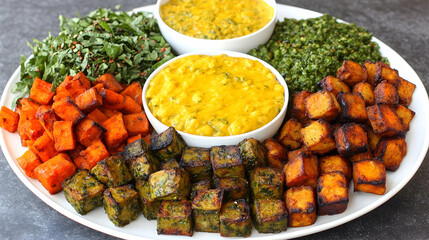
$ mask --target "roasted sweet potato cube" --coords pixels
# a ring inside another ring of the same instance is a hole
[[[103,105],[102,97],[97,91],[95,88],[90,88],[76,97],[76,104],[79,108],[81,110],[86,113],[88,113],[92,111],[99,106]]]
[[[286,122],[282,127],[279,133],[278,139],[281,144],[282,144],[290,150],[295,150],[301,147],[302,144],[301,139],[301,130],[303,126],[298,120],[294,118],[289,118]]]
[[[42,163],[39,157],[30,150],[27,150],[24,154],[17,158],[16,159],[17,162],[21,168],[25,173],[28,177],[32,178],[36,178],[35,174],[34,173],[34,169]]]
[[[165,160],[173,158],[178,160],[181,156],[183,151],[187,145],[186,144],[183,139],[174,128],[175,127],[171,127],[163,132],[157,135],[152,136],[150,140],[151,144],[151,150],[155,152],[155,153],[161,160]]]
[[[149,220],[152,220],[157,219],[158,210],[161,203],[162,202],[151,197],[150,190],[149,182],[144,180],[137,180],[135,186],[137,191],[139,192],[140,204],[143,215]]]
[[[106,117],[109,118],[115,115],[120,114],[121,114],[121,112],[117,110],[110,109],[103,106],[99,107],[99,108]]]
[[[71,121],[56,121],[53,126],[53,130],[54,144],[56,150],[60,152],[62,151],[66,151],[75,149],[76,145],[76,142],[73,131],[73,122]]]
[[[256,199],[252,206],[253,220],[255,227],[259,233],[277,233],[287,230],[287,222],[288,218],[285,203],[282,199]]]
[[[339,93],[337,97],[339,104],[341,108],[341,112],[340,117],[341,121],[346,122],[363,122],[367,120],[367,114],[365,106],[365,101],[360,93]]]
[[[364,65],[367,71],[368,76],[367,78],[367,82],[371,85],[375,85],[375,79],[376,69],[376,64],[377,63],[366,60],[364,63]]]
[[[102,124],[102,126],[107,130],[104,134],[104,140],[108,148],[115,148],[120,146],[128,137],[128,133],[125,126],[122,114],[118,114],[111,117]]]
[[[179,162],[182,167],[189,173],[191,181],[194,182],[205,179],[210,179],[213,174],[210,158],[210,150],[206,148],[190,147],[186,147]]]
[[[44,105],[49,104],[52,100],[55,92],[51,92],[52,84],[45,81],[37,77],[34,78],[33,84],[30,91],[30,98],[40,104]]]
[[[381,160],[375,159],[367,159],[369,160],[364,160],[353,163],[353,173],[354,191],[359,191],[377,194],[382,196],[386,190],[386,171],[385,166]]]
[[[401,120],[404,126],[406,132],[407,131],[409,130],[411,120],[414,118],[415,112],[402,105],[398,105],[396,109],[396,112],[398,116]]]
[[[88,147],[84,150],[80,152],[80,158],[78,158],[74,159],[75,164],[80,168],[82,169],[86,169],[90,170],[100,161],[110,156],[110,155],[104,144],[103,144],[101,140],[96,140]]]
[[[125,186],[112,187],[105,190],[103,194],[104,196],[104,208],[107,215],[109,219],[114,225],[119,227],[127,225],[138,217],[140,211],[139,200],[139,196],[133,185],[123,185]]]
[[[82,93],[84,92],[91,87],[91,86],[90,82],[82,72],[77,73],[74,77],[68,76],[64,79],[64,80],[56,89],[56,96],[54,97],[54,101],[60,100],[64,98],[69,97],[73,100]]]
[[[355,162],[363,160],[372,159],[373,159],[373,154],[372,150],[369,149],[368,151],[352,155],[352,156],[347,157],[348,161],[352,163]]]
[[[319,166],[317,157],[313,154],[303,152],[293,159],[289,159],[288,163],[284,167],[283,171],[285,175],[285,180],[287,187],[294,187],[302,185],[308,185],[316,188],[317,183],[317,179],[319,175]]]
[[[374,105],[375,101],[375,98],[373,88],[371,84],[367,82],[361,82],[356,84],[355,84],[353,88],[353,93],[359,93],[363,98],[367,107],[368,106]]]
[[[85,118],[77,124],[75,130],[76,137],[78,142],[83,145],[83,146],[88,147],[95,141],[101,139],[102,135],[107,131],[101,125],[88,118]]]
[[[227,177],[219,178],[215,177],[214,179],[214,183],[216,188],[224,190],[224,199],[228,201],[232,200],[243,199],[248,199],[249,197],[249,184],[245,177]]]
[[[103,112],[98,109],[94,109],[92,112],[87,115],[87,119],[88,118],[101,125],[102,123],[108,119],[108,118]]]
[[[204,232],[220,232],[220,213],[221,207],[223,200],[223,190],[219,189],[211,189],[209,190],[198,190],[195,196],[192,201],[192,212],[193,220],[195,224],[195,231]]]
[[[288,214],[288,225],[291,227],[299,227],[312,225],[316,220],[316,200],[315,193],[313,188],[309,186],[290,187],[285,193],[285,197],[286,207]]]
[[[400,80],[400,78],[397,70],[391,68],[389,65],[382,62],[377,62],[376,64],[375,75],[374,77],[376,84],[381,82],[385,80],[392,85],[396,87]]]
[[[369,149],[374,152],[377,147],[378,143],[381,138],[381,136],[375,133],[371,126],[365,126],[365,130],[367,134]]]
[[[140,139],[142,139],[142,138],[141,134],[137,134],[139,135],[135,135],[127,138],[126,144],[128,145],[129,144]]]
[[[109,73],[107,73],[102,75],[97,78],[94,84],[96,85],[97,84],[102,83],[104,88],[108,89],[115,92],[119,92],[123,90],[123,88],[120,84],[116,79],[113,74]]]
[[[52,108],[56,114],[58,116],[62,119],[66,121],[72,121],[74,126],[75,125],[81,120],[85,117],[84,113],[80,110],[74,102],[68,97],[65,98],[57,101],[53,102]]]
[[[323,89],[327,91],[331,92],[336,96],[341,92],[350,92],[350,89],[348,85],[344,82],[333,76],[327,76],[320,81],[319,84],[321,87]]]
[[[147,135],[149,130],[149,123],[145,113],[141,111],[137,113],[127,115],[123,115],[124,123],[130,137],[138,134],[140,134],[143,136]]]
[[[38,156],[42,162],[45,162],[57,155],[58,155],[58,151],[55,149],[54,142],[48,135],[46,132],[43,135],[38,138],[30,148],[30,150]]]
[[[37,139],[44,134],[45,131],[43,127],[38,120],[34,119],[30,119],[32,120],[23,121],[25,122],[20,126],[23,128],[22,131],[27,137],[25,139],[31,140],[35,140]],[[18,129],[19,127],[19,122],[18,124]]]
[[[345,211],[349,200],[348,195],[348,182],[346,178],[343,173],[337,172],[333,172],[327,173],[321,175],[318,180],[317,191],[317,200],[318,206],[317,211],[318,215],[332,215],[341,213]]]
[[[252,171],[250,173],[250,184],[254,200],[255,199],[282,199],[283,189],[284,176],[281,170],[276,169],[268,167],[257,167]]]
[[[342,66],[338,69],[337,74],[337,78],[346,83],[349,87],[353,87],[357,83],[366,81],[368,77],[367,71],[365,66],[359,65],[361,64],[352,61],[346,60],[344,60]]]
[[[0,116],[0,127],[12,133],[16,132],[18,127],[19,119],[19,114],[15,112],[4,106],[1,107]]]
[[[335,119],[339,114],[341,110],[339,104],[334,95],[330,92],[323,90],[312,94],[305,99],[305,110],[308,117],[312,119],[323,119],[329,121]]]
[[[338,155],[327,155],[329,156],[324,156],[320,158],[319,159],[320,174],[322,175],[326,173],[339,172],[343,173],[347,180],[347,182],[349,182],[351,178],[352,170],[350,164],[347,160],[342,157]]]
[[[161,170],[151,174],[149,178],[150,189],[152,198],[163,200],[174,200],[187,199],[190,191],[190,182],[188,173],[182,169],[171,169],[169,170]]]
[[[36,114],[36,117],[39,121],[42,126],[49,136],[53,139],[53,128],[54,122],[61,120],[55,113],[53,109],[46,105],[43,105],[39,107],[39,109]]]
[[[335,137],[336,146],[339,154],[345,157],[353,155],[362,152],[368,151],[368,142],[367,135],[364,129],[359,124],[353,123],[346,123],[341,127],[334,133]]]
[[[267,165],[278,169],[283,169],[283,165],[285,164],[287,160],[287,156],[288,152],[286,148],[275,139],[273,138],[268,138],[270,139],[266,139],[263,143],[264,145],[267,150]]]
[[[123,156],[118,154],[118,155],[111,156],[100,161],[91,169],[91,173],[93,174],[96,179],[108,187],[115,187],[126,184],[133,180],[133,178],[126,165]]]
[[[190,189],[191,194],[190,199],[193,199],[195,197],[198,190],[202,190],[204,189],[206,190],[211,189],[211,179],[206,179],[193,183],[191,186],[191,191]]]
[[[122,95],[116,92],[112,91],[108,89],[102,89],[101,91],[100,89],[100,94],[103,98],[103,107],[107,108],[108,109],[120,111],[124,109],[125,105],[125,97]]]
[[[391,106],[397,106],[399,101],[398,95],[395,86],[394,86],[390,84],[386,81],[383,81],[377,85],[374,90],[375,102],[377,104],[383,104]]]
[[[250,211],[248,205],[244,199],[240,199],[233,201],[224,203],[221,210],[220,217],[220,235],[223,237],[247,237],[251,235],[252,228],[251,221]]]
[[[126,114],[140,113],[142,110],[142,109],[141,105],[140,105],[130,97],[125,95],[124,98],[124,107],[122,110],[123,113]]]
[[[186,200],[179,201],[162,201],[159,210],[157,217],[157,234],[174,235],[178,235],[193,236],[192,206],[191,201]]]
[[[238,145],[245,170],[250,171],[256,167],[260,166],[264,166],[266,165],[267,157],[267,150],[263,144],[257,140],[253,138],[249,138],[241,141]]]
[[[245,170],[242,161],[239,149],[236,145],[231,145],[227,146],[223,145],[224,146],[214,146],[210,148],[210,158],[212,165],[213,171],[215,176],[220,177],[245,177]]]
[[[287,157],[288,161],[297,157],[298,157],[298,155],[304,152],[311,153],[313,152],[309,151],[305,146],[301,148],[293,151],[289,151],[287,155]]]
[[[375,133],[380,136],[392,136],[401,135],[405,133],[405,129],[402,123],[395,110],[395,109],[385,105],[379,105],[377,104],[366,108],[369,121]]]
[[[21,106],[20,109],[20,120],[24,121],[28,120],[32,120],[36,119],[36,114],[40,106],[40,104],[28,98],[24,98],[20,99],[18,104]]]
[[[319,154],[324,154],[331,151],[335,149],[335,141],[332,135],[331,128],[329,123],[321,119],[317,120],[319,121],[314,121],[309,124],[305,127],[301,129],[301,133],[302,141],[308,150],[312,151]]]
[[[412,96],[415,90],[416,86],[416,85],[402,78],[400,78],[400,79],[397,86],[397,91],[399,99],[399,103],[405,106],[407,106],[411,103],[412,99]]]
[[[138,82],[133,82],[124,89],[121,93],[121,95],[128,96],[130,97],[141,106],[143,105],[142,102],[142,87],[140,83]]]
[[[404,137],[397,137],[393,138],[382,138],[379,142],[378,146],[374,153],[374,156],[383,160],[386,170],[394,171],[398,169],[401,163],[407,152],[407,144]]]
[[[312,94],[312,92],[305,90],[299,92],[295,92],[292,97],[292,104],[290,112],[290,116],[299,120],[302,122],[308,121],[308,117],[306,113],[305,106],[305,99]]]

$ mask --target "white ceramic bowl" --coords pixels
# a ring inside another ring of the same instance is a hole
[[[158,0],[156,6],[154,14],[157,19],[160,30],[163,36],[170,45],[175,53],[180,55],[194,51],[208,50],[227,50],[245,53],[254,48],[258,47],[258,46],[267,42],[272,34],[276,23],[277,15],[277,8],[275,0],[264,0],[269,6],[273,7],[274,11],[273,17],[269,23],[259,30],[248,35],[232,39],[214,40],[201,39],[188,36],[178,32],[167,25],[160,16],[160,6],[168,2],[170,0]]]
[[[209,50],[203,51],[194,52],[182,55],[170,60],[162,65],[153,72],[146,81],[143,88],[143,92],[142,96],[143,100],[143,106],[147,116],[155,131],[159,133],[164,131],[169,127],[161,122],[153,116],[148,106],[146,96],[150,81],[161,71],[174,61],[181,58],[192,55],[206,55],[211,56],[224,54],[228,56],[237,57],[241,57],[259,61],[274,74],[279,82],[284,88],[284,96],[285,102],[280,112],[275,118],[265,125],[253,131],[237,135],[229,136],[203,136],[191,134],[180,131],[178,132],[189,146],[202,147],[207,147],[222,145],[235,145],[247,138],[254,138],[260,141],[262,141],[273,136],[279,129],[285,117],[289,96],[288,88],[284,79],[279,72],[267,63],[259,59],[249,55],[237,52],[222,50]]]

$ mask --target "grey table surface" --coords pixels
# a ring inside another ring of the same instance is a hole
[[[370,30],[375,36],[395,50],[413,67],[428,90],[429,83],[429,0],[384,0],[380,1],[366,0],[343,1],[339,0],[280,0],[278,3],[291,5],[330,14],[349,22],[353,22]],[[134,8],[155,3],[155,0],[125,0],[121,1],[105,0],[42,0],[38,1],[28,0],[0,0],[0,89],[2,93],[7,82],[19,64],[21,55],[29,56],[31,51],[26,42],[34,38],[42,40],[51,32],[55,35],[59,30],[58,16],[75,17],[77,12],[84,15],[97,8],[113,8],[118,4],[122,6],[122,10],[130,10]],[[396,195],[378,208],[363,216],[352,221],[332,229],[304,237],[305,239],[429,239],[429,158],[427,154],[425,160],[411,181]],[[71,220],[51,208],[25,187],[9,166],[2,152],[0,156],[0,239],[115,239],[115,238],[89,228]]]

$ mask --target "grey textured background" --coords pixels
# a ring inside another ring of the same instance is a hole
[[[427,90],[429,86],[429,0],[384,0],[380,1],[366,0],[343,1],[337,0],[283,0],[278,2],[330,14],[368,29],[378,38],[394,49],[413,67],[424,83]],[[62,14],[67,17],[74,17],[78,11],[82,16],[97,8],[105,7],[113,8],[120,3],[124,11],[145,5],[154,4],[156,0],[125,0],[121,1],[105,0],[92,1],[84,0],[0,0],[0,89],[2,93],[6,83],[19,64],[21,55],[29,56],[32,52],[26,44],[31,38],[44,39],[50,31],[54,34],[59,31],[58,15]],[[425,160],[416,174],[400,192],[387,202],[373,211],[355,220],[330,230],[308,236],[302,239],[429,239],[429,167],[428,154]],[[114,239],[114,238],[81,225],[65,217],[51,208],[39,199],[21,183],[9,166],[3,154],[0,154],[0,239]]]

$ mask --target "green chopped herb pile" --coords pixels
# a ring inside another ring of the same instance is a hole
[[[118,81],[126,83],[137,81],[143,83],[154,69],[173,57],[170,46],[161,35],[155,18],[146,13],[139,12],[130,14],[123,11],[114,11],[107,9],[99,9],[92,12],[87,16],[79,18],[66,18],[60,15],[60,32],[57,37],[50,34],[43,42],[33,38],[34,45],[27,43],[32,48],[34,56],[27,61],[25,56],[21,56],[21,75],[20,80],[14,88],[14,92],[19,92],[21,97],[27,94],[31,88],[34,78],[38,77],[53,84],[53,90],[62,82],[67,75],[74,75],[81,71],[92,81],[101,75],[108,72],[114,74]]]
[[[387,59],[382,57],[379,51],[379,47],[377,43],[371,41],[372,35],[365,29],[354,24],[339,23],[336,18],[329,15],[324,15],[320,17],[304,20],[286,19],[282,22],[278,22],[276,26],[273,34],[268,43],[250,51],[249,54],[257,57],[269,63],[281,73],[285,80],[291,93],[298,91],[305,90],[314,91],[318,89],[317,83],[326,76],[331,75],[336,76],[336,71],[342,64],[343,60],[351,60],[357,62],[362,63],[366,60],[388,62]]]

